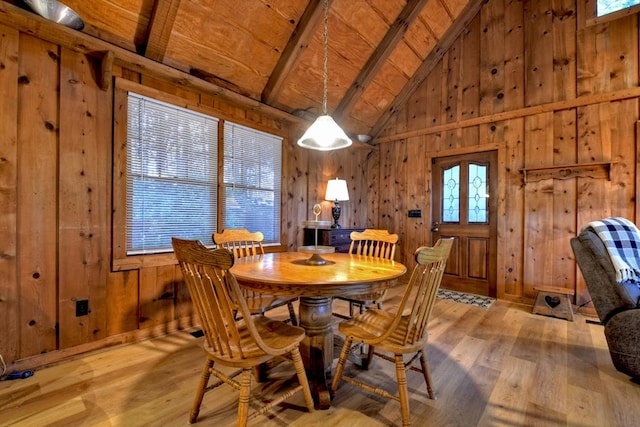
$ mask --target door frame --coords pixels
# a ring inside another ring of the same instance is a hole
[[[457,152],[445,152],[434,153],[428,157],[430,173],[429,184],[430,200],[429,221],[427,229],[429,234],[428,240],[432,245],[436,243],[433,240],[434,233],[430,230],[434,220],[434,208],[440,204],[434,202],[434,180],[440,178],[435,176],[435,163],[437,159],[452,157],[467,157],[476,154],[489,154],[490,158],[490,189],[489,208],[489,225],[490,233],[488,263],[488,281],[489,285],[488,292],[491,297],[497,297],[497,268],[498,262],[497,258],[498,236],[498,202],[501,192],[499,176],[500,172],[498,167],[500,151],[496,146],[490,148],[471,151]]]

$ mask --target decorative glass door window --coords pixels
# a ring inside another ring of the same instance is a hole
[[[489,188],[488,181],[488,165],[479,163],[463,162],[442,169],[442,184],[441,217],[443,223],[487,224],[489,222],[488,207]]]
[[[459,222],[460,218],[460,165],[456,165],[444,170],[443,188],[442,213],[442,218],[443,222]]]
[[[468,171],[469,182],[468,191],[468,223],[488,223],[488,200],[487,165],[468,164]]]

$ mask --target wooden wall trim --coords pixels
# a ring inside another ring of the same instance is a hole
[[[600,94],[583,96],[570,100],[552,102],[534,106],[517,109],[511,111],[492,114],[460,121],[399,133],[393,135],[377,138],[372,142],[375,144],[394,141],[407,138],[438,133],[456,129],[524,117],[542,113],[559,111],[606,102],[610,102],[640,97],[640,87],[626,89]]]
[[[82,355],[88,352],[110,347],[132,343],[155,337],[162,336],[181,330],[199,329],[199,320],[195,315],[192,317],[185,317],[152,327],[113,335],[100,340],[78,345],[68,348],[35,355],[16,360],[8,365],[10,370],[31,370],[52,365],[76,356]]]

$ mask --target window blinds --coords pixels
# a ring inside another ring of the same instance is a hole
[[[217,175],[218,119],[197,113],[130,92],[128,97],[127,150],[127,255],[166,252],[172,251],[171,236],[201,240],[210,244],[212,233],[216,231],[217,217]]]
[[[246,228],[252,231],[260,231],[264,233],[266,243],[280,243],[281,174],[282,138],[232,123],[224,122],[224,228]]]

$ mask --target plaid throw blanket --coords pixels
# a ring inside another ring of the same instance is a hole
[[[584,228],[591,227],[601,239],[609,254],[612,262],[616,271],[616,278],[618,283],[630,281],[640,283],[640,232],[634,223],[622,217],[612,217],[588,223]]]

